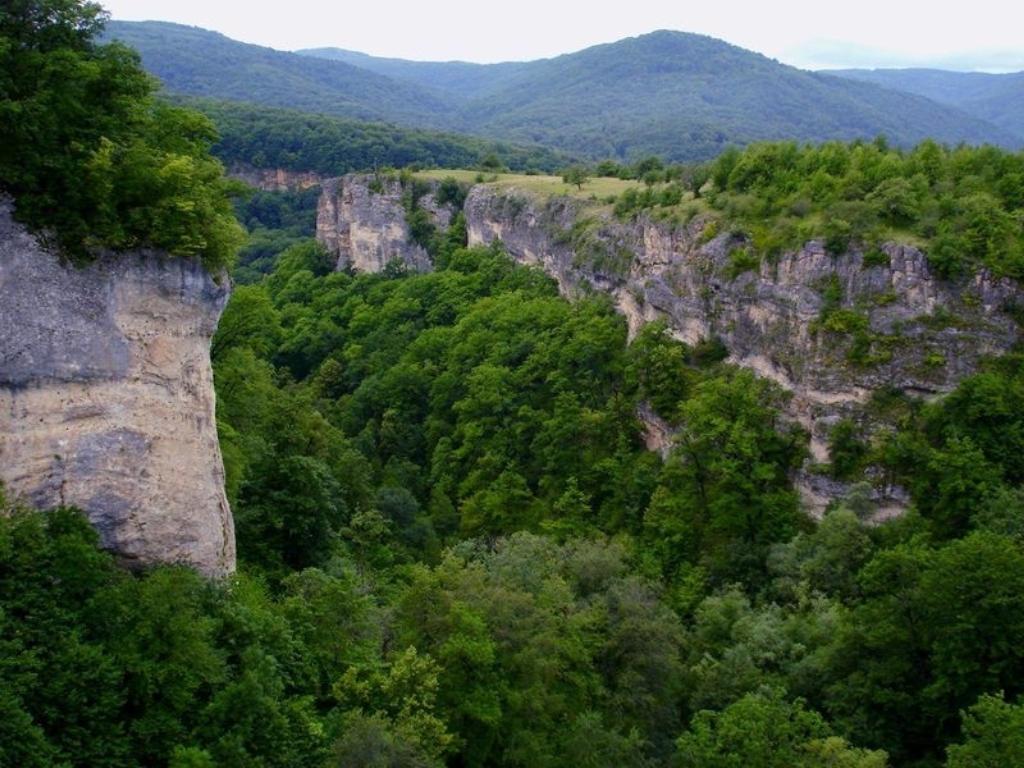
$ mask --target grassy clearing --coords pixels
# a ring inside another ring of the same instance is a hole
[[[574,185],[565,184],[559,176],[515,174],[505,173],[497,174],[483,173],[484,178],[490,180],[486,182],[498,186],[512,187],[545,196],[558,195],[568,195],[583,199],[594,197],[601,200],[613,195],[617,196],[628,189],[640,189],[643,185],[640,181],[611,178],[592,178],[579,189]],[[461,182],[474,183],[481,172],[470,170],[435,169],[415,173],[415,177],[428,180],[439,180],[451,177]]]
[[[479,171],[458,169],[434,169],[415,172],[413,177],[428,180],[441,180],[449,177],[454,178],[458,181],[468,183],[473,183],[480,172]]]

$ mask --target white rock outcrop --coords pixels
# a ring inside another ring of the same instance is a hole
[[[42,509],[64,504],[82,509],[98,530],[102,543],[128,565],[182,562],[214,577],[229,573],[236,567],[233,522],[224,490],[224,473],[218,440],[209,345],[229,293],[226,279],[219,285],[197,261],[163,256],[152,252],[106,255],[81,269],[64,263],[11,218],[11,204],[0,202],[0,479],[8,493]]]

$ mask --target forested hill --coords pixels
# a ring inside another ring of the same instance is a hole
[[[901,145],[929,137],[947,141],[1010,143],[1009,136],[959,112],[927,100],[789,67],[760,55],[705,36],[661,31],[538,62],[511,86],[472,103],[473,118],[483,132],[580,149],[603,156],[633,155],[638,150],[677,159],[715,154],[727,143],[747,143],[758,139],[784,138],[813,141],[885,135]]]
[[[207,115],[216,125],[219,138],[212,151],[228,166],[240,165],[317,172],[324,175],[333,175],[385,166],[402,167],[415,164],[450,168],[483,166],[506,167],[515,170],[556,170],[568,164],[567,155],[538,145],[527,146],[451,133],[417,129],[326,115],[321,115],[244,103],[191,98],[180,100]]]
[[[444,117],[454,106],[440,94],[339,62],[317,62],[294,54],[234,41],[218,33],[194,27],[154,21],[137,23],[109,22],[105,32],[105,39],[118,39],[140,52],[144,67],[159,78],[170,91],[184,94],[250,102],[375,121],[388,120],[419,127],[440,127],[450,125]]]
[[[777,138],[815,141],[884,135],[898,144],[910,144],[929,136],[943,142],[994,143],[1013,147],[1021,142],[1012,134],[950,106],[867,83],[802,71],[712,38],[679,32],[661,31],[549,59],[517,64],[477,65],[384,60],[335,50],[315,52],[327,60],[247,45],[204,30],[157,22],[114,22],[107,33],[140,50],[144,65],[174,92],[245,101],[363,119],[385,120],[418,127],[431,127],[548,146],[595,157],[633,157],[656,153],[672,160],[706,159],[730,144]]]
[[[529,70],[534,62],[505,62],[493,64],[480,64],[460,61],[438,62],[427,62],[393,58],[378,57],[355,51],[329,47],[298,50],[298,54],[323,59],[344,62],[382,75],[451,93],[456,97],[473,98],[480,96],[506,85]]]
[[[954,106],[980,119],[985,120],[1014,134],[1024,142],[1024,72],[997,74],[977,72],[960,72],[932,69],[849,69],[835,70],[832,74],[850,79],[873,83],[898,90],[917,94],[944,104]]]

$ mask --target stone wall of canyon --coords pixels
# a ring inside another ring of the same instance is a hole
[[[346,176],[324,181],[317,213],[317,238],[335,258],[338,270],[351,269],[364,272],[379,272],[392,261],[398,261],[414,271],[429,271],[432,267],[429,255],[423,247],[412,240],[403,200],[404,191],[398,179],[367,174]]]
[[[873,392],[890,388],[919,397],[945,393],[976,369],[983,356],[1007,352],[1019,338],[1019,328],[1009,312],[1022,298],[1018,286],[981,270],[966,282],[951,283],[935,277],[920,249],[889,242],[870,260],[857,248],[835,257],[814,241],[751,270],[737,271],[734,255],[748,245],[742,237],[709,229],[710,218],[698,215],[685,224],[657,220],[646,214],[624,223],[593,202],[569,197],[545,198],[501,184],[478,184],[470,190],[464,208],[470,246],[500,240],[516,261],[538,266],[555,279],[564,295],[574,298],[596,290],[610,294],[634,333],[643,323],[662,319],[677,338],[688,343],[718,337],[728,349],[730,361],[774,380],[792,393],[789,414],[810,432],[812,460],[827,462],[829,430],[842,418],[865,419],[865,404]],[[381,269],[381,258],[352,258],[351,232],[373,231],[378,249],[422,269],[424,254],[400,245],[407,232],[398,181],[385,196],[368,190],[365,177],[350,176],[325,185],[318,238],[358,269]],[[811,511],[818,512],[843,489],[823,476],[805,471],[796,481]],[[882,510],[900,506],[906,500],[899,488],[875,488]],[[646,425],[658,434],[663,448],[664,425]]]

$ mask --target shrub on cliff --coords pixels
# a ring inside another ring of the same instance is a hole
[[[221,165],[208,152],[216,137],[211,121],[196,112],[160,103],[152,97],[157,83],[140,68],[137,54],[120,44],[100,45],[94,42],[107,17],[97,3],[78,0],[13,0],[0,9],[0,188],[16,197],[17,216],[31,227],[53,234],[65,253],[84,259],[101,247],[124,249],[151,245],[178,256],[199,256],[210,268],[228,264],[243,240],[242,230],[235,219]]]
[[[1020,279],[1024,277],[1024,156],[988,146],[947,148],[927,140],[909,152],[889,147],[883,141],[854,143],[833,142],[816,146],[787,143],[765,143],[723,153],[710,167],[713,189],[707,197],[712,207],[723,212],[730,221],[752,235],[767,227],[783,236],[774,246],[792,249],[811,237],[821,238],[832,254],[892,238],[921,242],[934,270],[944,277],[955,278],[980,267]]]

